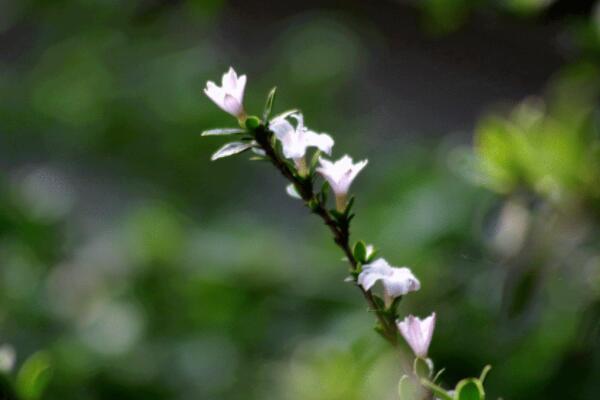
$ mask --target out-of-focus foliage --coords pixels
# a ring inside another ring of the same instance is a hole
[[[510,115],[492,116],[477,129],[478,147],[491,125],[500,144],[485,151],[494,154],[520,136],[508,169],[491,158],[469,172],[501,192],[488,191],[463,178],[464,167],[455,136],[408,135],[393,108],[386,109],[389,121],[378,123],[369,115],[383,106],[379,97],[372,110],[363,108],[369,94],[359,86],[371,58],[386,59],[380,28],[326,9],[286,16],[223,1],[89,1],[49,2],[31,0],[2,2],[0,21],[0,344],[9,343],[18,351],[10,380],[35,397],[34,379],[48,362],[52,371],[43,399],[277,399],[300,400],[397,399],[397,385],[405,360],[390,353],[371,330],[372,320],[351,286],[344,284],[345,267],[324,228],[285,195],[284,184],[268,167],[242,159],[209,164],[213,142],[199,139],[200,131],[229,121],[202,93],[205,80],[215,78],[231,64],[249,75],[246,104],[254,112],[261,111],[266,93],[276,83],[279,88],[277,111],[300,105],[311,128],[334,134],[338,150],[371,160],[357,184],[355,232],[377,246],[388,260],[409,265],[424,284],[421,291],[402,301],[401,311],[425,315],[436,309],[439,317],[431,351],[437,367],[448,369],[441,382],[452,388],[461,377],[477,375],[484,364],[495,365],[485,385],[492,398],[594,400],[598,398],[600,297],[596,175],[593,79],[571,91],[552,90],[543,102],[526,102]],[[576,44],[576,56],[594,65],[597,53],[597,20],[579,19],[564,30]],[[461,28],[452,15],[465,22],[479,15],[452,9],[450,2],[432,1],[439,27]],[[20,373],[40,350],[43,357]],[[486,2],[471,2],[484,11]],[[393,64],[385,76],[394,76]]]
[[[476,134],[476,151],[484,184],[501,193],[513,193],[520,189],[531,190],[556,204],[586,203],[591,207],[599,207],[600,200],[600,128],[596,105],[600,94],[600,73],[595,67],[586,65],[575,69],[561,78],[551,92],[548,104],[541,99],[528,99],[513,109],[507,117],[501,117],[495,114],[483,119],[479,124]]]
[[[422,10],[428,30],[437,33],[447,33],[457,30],[479,13],[488,13],[492,11],[507,16],[532,20],[558,17],[568,19],[575,15],[595,15],[599,6],[592,0],[571,1],[567,0],[421,0],[413,2]],[[579,27],[581,35],[577,35],[577,39],[590,45],[597,51],[600,39],[596,20],[580,18],[568,23]]]

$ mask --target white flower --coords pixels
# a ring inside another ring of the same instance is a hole
[[[310,130],[304,125],[303,115],[297,111],[292,113],[286,113],[273,119],[269,124],[270,129],[273,131],[282,144],[283,153],[286,158],[294,160],[298,169],[305,169],[304,158],[308,147],[315,147],[328,154],[330,154],[335,141],[327,134],[323,133],[320,134]],[[288,121],[288,117],[295,119],[297,123],[295,127]]]
[[[431,341],[435,326],[436,316],[435,312],[423,320],[412,315],[407,316],[403,321],[397,321],[397,325],[402,335],[410,346],[417,357],[426,358]]]
[[[16,355],[14,348],[11,346],[5,344],[0,346],[0,373],[6,373],[11,372],[13,368],[15,363]]]
[[[394,299],[410,292],[420,290],[420,282],[413,274],[409,268],[405,267],[400,268],[391,266],[384,258],[379,258],[373,262],[364,265],[361,272],[358,277],[358,282],[365,290],[369,290],[374,286],[377,281],[381,281],[384,289],[384,299],[388,307]]]
[[[328,182],[335,194],[337,207],[339,211],[343,211],[346,204],[346,197],[349,189],[353,181],[361,170],[367,165],[368,160],[361,161],[354,164],[352,158],[345,154],[342,158],[334,162],[321,158],[319,160],[321,166],[317,170]]]
[[[244,119],[245,115],[243,104],[244,91],[246,83],[246,74],[239,77],[231,66],[227,73],[224,74],[222,78],[222,87],[217,86],[214,82],[208,81],[204,90],[205,94],[223,110],[239,119]]]

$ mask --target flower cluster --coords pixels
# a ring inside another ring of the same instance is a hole
[[[433,374],[433,363],[427,356],[437,318],[435,312],[423,320],[410,314],[401,321],[398,314],[398,306],[403,296],[420,289],[421,284],[409,268],[392,266],[383,258],[376,258],[375,248],[360,241],[350,246],[350,222],[355,215],[351,212],[354,198],[348,195],[353,181],[367,164],[367,160],[356,162],[346,154],[334,162],[323,156],[331,157],[335,142],[329,134],[315,132],[306,126],[303,114],[297,110],[290,110],[269,119],[275,96],[275,88],[270,92],[261,118],[246,113],[243,103],[246,75],[238,76],[232,67],[223,76],[220,87],[209,80],[205,89],[206,95],[225,111],[237,118],[240,128],[215,129],[203,132],[203,136],[236,136],[237,140],[226,144],[213,154],[212,161],[251,150],[254,154],[251,160],[263,160],[271,162],[289,182],[287,192],[292,196],[303,200],[313,213],[317,214],[331,230],[335,242],[343,251],[350,265],[350,275],[347,280],[352,282],[360,289],[377,319],[376,330],[393,345],[397,344],[398,333],[404,338],[416,356],[414,366],[413,376],[423,380],[418,384],[427,391],[424,397],[431,398],[431,393],[446,400],[455,396],[435,385],[436,377],[431,381]],[[409,387],[413,394],[400,394],[403,399],[424,398],[414,392],[414,386],[406,376],[401,381],[401,391]],[[335,194],[335,208],[328,208],[328,195],[329,189]],[[322,178],[321,190],[315,190],[318,175]],[[309,149],[313,149],[312,158],[308,155]]]

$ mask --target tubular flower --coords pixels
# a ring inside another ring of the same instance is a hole
[[[244,90],[246,83],[246,75],[238,76],[234,69],[231,66],[228,71],[222,76],[222,84],[219,88],[213,81],[208,81],[204,90],[205,94],[216,104],[222,109],[240,120],[244,120],[247,117],[243,105]]]
[[[303,176],[306,172],[305,155],[308,147],[315,147],[327,154],[330,154],[335,141],[328,134],[322,133],[320,134],[310,130],[304,125],[303,115],[297,111],[292,113],[286,113],[273,119],[269,124],[269,128],[273,131],[282,144],[283,153],[286,158],[294,160],[298,172]],[[288,118],[292,118],[296,120],[296,126],[289,122]]]
[[[373,262],[364,265],[361,272],[358,277],[358,283],[366,290],[370,290],[377,281],[381,281],[384,289],[384,299],[388,307],[394,299],[410,292],[420,290],[420,282],[413,274],[409,268],[405,267],[400,268],[391,266],[384,258],[379,258]]]
[[[321,158],[319,160],[320,166],[317,170],[328,182],[335,194],[336,198],[336,204],[338,211],[343,211],[346,205],[348,191],[353,181],[361,170],[367,165],[368,160],[361,161],[354,164],[352,158],[345,154],[342,158],[334,162]]]
[[[414,352],[417,357],[426,358],[431,341],[435,326],[436,314],[433,312],[430,316],[422,320],[419,318],[412,315],[407,316],[403,321],[397,321],[397,325],[400,332]]]

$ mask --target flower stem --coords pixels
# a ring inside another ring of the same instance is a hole
[[[343,222],[336,221],[321,200],[315,195],[311,178],[300,177],[294,173],[287,162],[280,157],[274,148],[271,141],[273,133],[263,126],[259,126],[254,132],[256,141],[261,147],[270,161],[280,172],[287,180],[294,184],[299,194],[309,208],[322,219],[332,232],[334,241],[343,252],[349,264],[352,272],[356,272],[359,266],[354,256],[349,243],[350,234],[349,227],[349,220],[345,219]],[[393,346],[397,346],[397,329],[395,325],[394,316],[387,313],[379,307],[371,291],[365,289],[356,283],[356,276],[355,283],[363,295],[369,306],[370,310],[375,313],[379,324],[379,331],[386,340]]]

